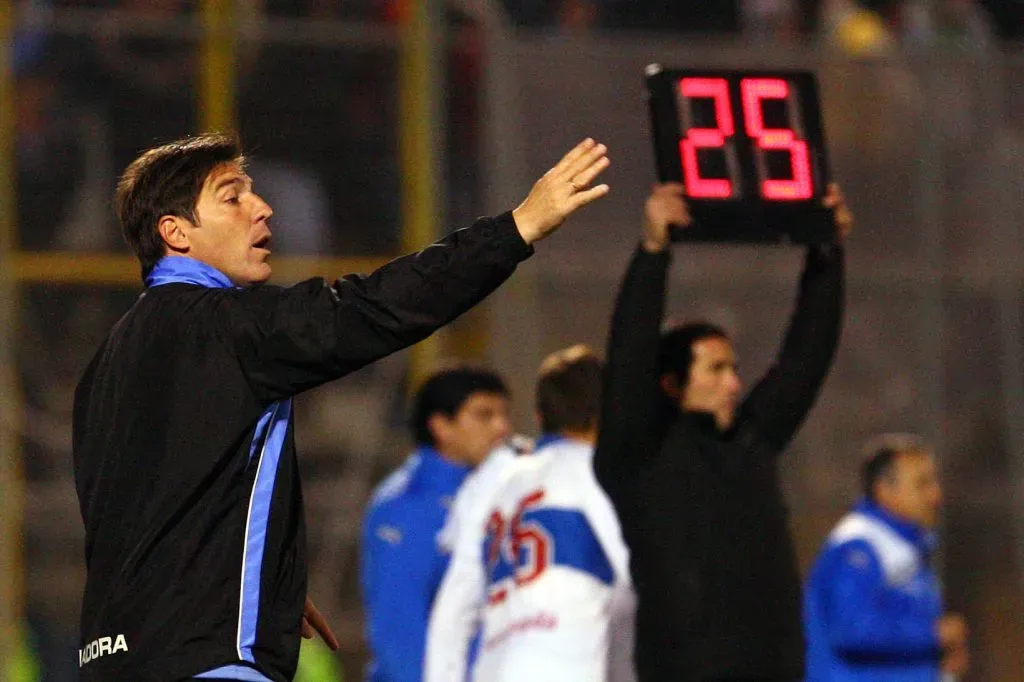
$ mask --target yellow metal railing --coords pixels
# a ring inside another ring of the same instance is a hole
[[[63,253],[17,252],[6,260],[12,277],[16,282],[31,283],[73,284],[131,288],[142,287],[138,261],[134,256],[96,253]],[[304,256],[274,256],[273,261],[274,280],[284,282],[293,282],[319,276],[329,280],[343,273],[363,273],[371,271],[388,261],[386,257],[328,258]]]
[[[24,489],[17,422],[22,404],[13,361],[20,285],[27,284],[66,284],[134,288],[141,286],[137,261],[129,255],[92,253],[25,252],[18,249],[16,214],[13,43],[13,6],[9,0],[0,0],[0,411],[5,419],[0,425],[0,662],[15,660],[24,612],[24,572],[22,566],[22,509]],[[442,201],[439,154],[440,106],[439,70],[445,42],[439,39],[441,0],[406,0],[400,29],[399,120],[403,252],[421,248],[438,237]],[[236,129],[236,82],[238,31],[237,0],[201,0],[198,13],[201,56],[196,88],[197,128],[206,131]],[[334,277],[347,272],[369,272],[390,258],[277,257],[274,261],[275,281],[294,281],[314,276]],[[434,337],[414,348],[410,360],[410,385],[416,386],[436,362],[440,342]],[[0,680],[5,667],[0,663]]]
[[[14,159],[14,135],[13,4],[4,0],[0,2],[0,418],[0,553],[0,678],[4,677],[6,666],[18,659],[24,596],[24,573],[22,569],[22,542],[23,484],[17,438],[17,422],[20,402],[14,364],[14,345],[18,295],[16,278],[12,276],[11,257],[16,247],[16,202]]]
[[[440,10],[437,0],[404,0],[401,15],[401,52],[399,82],[400,121],[399,127],[400,166],[402,182],[403,251],[418,250],[439,237],[440,188],[438,150],[439,87],[437,47],[440,43],[437,37]],[[411,349],[408,387],[417,388],[437,362],[440,352],[442,332],[438,332]]]
[[[204,132],[228,131],[236,129],[235,100],[235,78],[237,37],[234,23],[235,15],[235,0],[202,0],[201,11],[202,30],[201,57],[199,64],[198,108],[201,128]]]

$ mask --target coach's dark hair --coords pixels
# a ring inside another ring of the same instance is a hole
[[[900,454],[929,452],[930,448],[920,437],[911,434],[895,433],[889,433],[873,438],[864,448],[864,458],[861,471],[862,494],[869,500],[873,502],[877,502],[874,490],[876,483],[883,478],[891,477],[896,459]]]
[[[460,366],[439,371],[426,380],[417,392],[414,399],[412,426],[413,437],[418,445],[435,445],[434,437],[428,426],[428,421],[432,415],[439,413],[452,417],[458,412],[469,397],[476,393],[485,393],[508,396],[509,392],[502,378],[496,373],[490,370],[476,367]]]
[[[690,375],[690,369],[694,360],[693,345],[699,341],[709,338],[720,338],[728,340],[729,336],[721,327],[707,322],[694,322],[675,327],[663,333],[660,340],[658,354],[659,374],[673,373],[679,376],[681,384],[685,387]]]
[[[543,433],[559,433],[567,430],[584,431],[595,425],[600,412],[603,362],[585,345],[576,345],[557,352],[547,357],[541,365],[536,390],[536,402]]]
[[[153,148],[143,153],[128,166],[120,178],[115,195],[115,211],[125,239],[140,261],[143,277],[147,276],[154,266],[165,255],[165,245],[158,229],[160,217],[170,214],[196,223],[195,209],[205,180],[214,168],[225,162],[244,162],[238,137],[215,133],[187,138]]]

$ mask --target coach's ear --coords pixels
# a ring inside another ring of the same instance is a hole
[[[185,220],[177,216],[169,215],[165,215],[160,218],[158,225],[158,231],[168,250],[173,252],[184,253],[188,253],[190,246],[188,228],[192,226]]]

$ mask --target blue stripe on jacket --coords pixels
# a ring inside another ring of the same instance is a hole
[[[269,407],[269,429],[260,455],[256,478],[251,496],[246,526],[246,536],[243,561],[237,642],[239,657],[251,663],[255,662],[252,650],[256,642],[261,586],[261,576],[271,504],[277,477],[278,467],[290,421],[292,403],[290,399],[277,402]]]
[[[257,471],[249,503],[245,532],[239,602],[238,628],[236,638],[239,660],[255,663],[252,649],[256,643],[261,587],[261,576],[271,504],[280,460],[291,418],[292,401],[288,399],[276,402],[268,406],[257,422],[250,447],[249,462],[250,467],[258,450]],[[184,283],[213,288],[235,288],[234,284],[226,275],[210,265],[188,257],[166,256],[157,262],[145,279],[145,284],[149,288],[178,283]],[[226,666],[204,673],[198,677],[238,679],[243,680],[267,680],[260,672],[244,666]]]

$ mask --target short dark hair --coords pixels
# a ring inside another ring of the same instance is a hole
[[[495,372],[480,367],[460,366],[438,371],[427,379],[415,394],[411,429],[417,445],[435,446],[435,439],[428,426],[428,422],[431,416],[438,413],[453,417],[474,393],[488,393],[507,397],[509,392],[502,378]]]
[[[540,416],[542,431],[546,433],[558,433],[568,430],[586,430],[595,424],[600,412],[603,362],[585,345],[576,345],[549,355],[541,365],[536,390],[537,409]]]
[[[140,262],[143,277],[147,276],[154,266],[165,255],[165,244],[157,228],[161,216],[172,215],[196,222],[195,209],[204,183],[211,171],[219,165],[231,162],[244,163],[239,139],[232,135],[212,133],[182,139],[147,150],[127,166],[118,183],[115,194],[115,211],[124,237]]]
[[[689,379],[691,367],[694,359],[693,346],[699,341],[710,338],[721,338],[729,341],[729,335],[720,327],[708,322],[693,322],[677,326],[663,333],[660,340],[658,352],[659,374],[673,373],[679,376],[681,385],[685,387]]]
[[[886,433],[873,439],[863,448],[864,456],[861,472],[862,492],[865,498],[873,502],[877,502],[874,490],[876,483],[880,480],[892,475],[895,462],[900,455],[910,453],[928,453],[930,449],[923,439],[913,434],[897,433]]]

